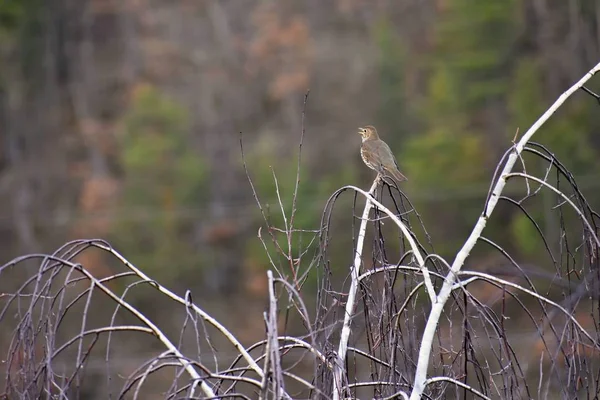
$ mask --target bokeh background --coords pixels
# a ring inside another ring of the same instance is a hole
[[[263,336],[268,258],[256,232],[263,222],[243,168],[239,142],[242,136],[247,165],[262,202],[277,206],[271,167],[276,172],[284,199],[288,205],[295,182],[304,95],[308,89],[297,220],[298,228],[317,229],[326,200],[336,188],[350,183],[367,189],[374,175],[360,162],[357,126],[374,124],[395,152],[408,182],[402,186],[422,217],[438,253],[449,257],[460,247],[481,210],[496,165],[518,131],[524,132],[558,95],[600,60],[600,3],[596,0],[302,0],[177,0],[3,0],[0,5],[0,254],[3,262],[24,253],[49,252],[75,238],[103,238],[152,277],[180,294],[187,290],[246,342]],[[600,105],[581,91],[536,136],[573,172],[592,206],[600,206]],[[488,229],[518,261],[534,263],[543,246],[524,214],[505,208]],[[88,252],[80,261],[99,278],[116,272],[100,253]],[[157,307],[151,295],[138,294],[137,306],[159,322],[174,318],[168,308]],[[544,196],[539,196],[539,208],[529,209],[549,233],[561,223],[553,214],[544,214]],[[493,266],[496,259],[483,252],[474,254],[474,264]],[[341,278],[347,274],[347,262],[339,264]],[[600,90],[598,79],[589,89]]]

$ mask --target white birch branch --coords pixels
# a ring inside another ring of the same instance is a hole
[[[140,312],[134,307],[115,294],[111,289],[100,280],[96,278],[87,270],[79,265],[66,260],[58,260],[62,263],[68,266],[73,270],[76,270],[85,275],[87,279],[91,282],[90,294],[94,286],[98,288],[114,301],[133,315],[146,325],[151,330],[158,340],[162,342],[168,350],[168,353],[173,354],[178,361],[177,364],[183,367],[190,377],[195,382],[200,382],[200,386],[205,395],[213,398],[215,395],[212,389],[195,369],[193,365],[158,327],[150,319]],[[115,331],[115,327],[107,328],[108,331]],[[193,390],[189,395],[194,395]],[[54,260],[54,256],[50,258]]]
[[[274,280],[272,270],[267,271],[269,287],[269,296],[270,302],[268,320],[268,335],[267,339],[270,343],[272,355],[271,357],[272,373],[273,396],[277,399],[281,398],[284,387],[284,383],[281,368],[281,363],[279,349],[277,323],[277,305],[274,288]],[[269,374],[265,374],[266,377]]]
[[[514,147],[495,185],[482,214],[479,218],[473,230],[456,257],[437,297],[437,301],[433,305],[423,333],[415,375],[413,389],[409,400],[417,400],[421,398],[427,384],[427,374],[435,333],[444,307],[450,296],[459,271],[463,266],[466,259],[477,242],[493,211],[506,184],[506,177],[511,172],[525,145],[538,130],[563,104],[572,94],[578,90],[595,74],[600,71],[600,62],[570,88],[561,95],[555,102],[528,130]]]
[[[431,275],[425,264],[425,260],[420,251],[417,243],[413,237],[410,231],[394,213],[374,198],[373,198],[371,194],[366,192],[359,188],[352,186],[345,186],[344,188],[351,189],[365,196],[370,201],[372,206],[376,206],[381,211],[385,213],[399,228],[407,241],[416,260],[419,266],[419,271],[422,273],[427,292],[432,303],[436,303],[436,293],[431,279]]]
[[[346,304],[344,319],[336,360],[334,364],[333,400],[339,400],[343,389],[344,361],[347,353],[348,341],[350,334],[350,326],[354,310],[355,300],[359,282],[359,270],[360,268],[368,218],[372,205],[370,196],[367,196],[357,239],[357,244],[354,262],[350,269],[351,283]],[[369,193],[373,193],[379,181],[376,178],[371,187]]]
[[[426,289],[432,303],[436,302],[436,293],[428,270],[425,265],[425,261],[420,252],[418,245],[412,236],[409,230],[394,213],[374,198],[372,194],[377,186],[378,181],[376,179],[368,192],[353,186],[345,186],[344,188],[351,189],[363,195],[366,199],[365,209],[364,209],[357,239],[357,246],[355,255],[355,259],[350,271],[351,279],[351,283],[346,304],[344,319],[337,355],[337,361],[334,367],[334,381],[333,400],[339,400],[341,394],[343,390],[342,380],[344,371],[344,363],[347,351],[348,342],[351,331],[350,326],[353,316],[360,277],[359,272],[361,263],[367,224],[370,211],[374,205],[383,212],[400,228],[409,244],[414,255],[419,265],[419,270],[423,275]]]
[[[194,310],[198,315],[224,335],[240,354],[248,364],[251,369],[262,379],[264,375],[264,372],[233,334],[214,318],[194,304],[187,301],[150,278],[126,259],[119,253],[111,247],[106,245],[95,242],[94,246],[109,252],[122,262],[125,266],[134,272],[135,274],[162,293],[173,300]]]

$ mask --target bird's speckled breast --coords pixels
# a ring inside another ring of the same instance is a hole
[[[368,151],[365,151],[364,144],[362,147],[361,145],[360,151],[361,157],[364,163],[370,168],[374,170],[375,170],[374,166],[373,165],[370,161],[370,158],[368,154]]]

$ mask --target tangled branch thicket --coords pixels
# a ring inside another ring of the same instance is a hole
[[[6,286],[8,273],[22,277],[20,288],[2,287],[0,320],[4,328],[0,339],[11,344],[4,352],[4,397],[28,399],[51,398],[216,398],[447,398],[594,398],[600,393],[600,284],[598,218],[565,165],[546,148],[530,139],[571,94],[580,89],[597,98],[584,84],[600,69],[600,63],[565,93],[505,154],[499,164],[480,217],[467,241],[452,261],[438,256],[416,209],[393,182],[375,182],[368,192],[348,185],[333,193],[325,208],[319,230],[308,231],[295,228],[299,174],[290,214],[276,189],[284,226],[274,226],[253,185],[252,189],[267,227],[258,232],[272,263],[268,273],[268,305],[263,315],[266,335],[261,342],[245,345],[194,301],[190,292],[181,298],[151,279],[103,240],[81,240],[68,243],[51,255],[28,254],[0,267],[0,281]],[[484,236],[484,229],[499,205],[513,208],[526,217],[547,251],[539,256],[539,266],[522,265],[493,238]],[[182,326],[158,326],[130,302],[130,293],[141,287],[149,288],[186,311]],[[351,222],[352,247],[345,250],[353,261],[345,282],[339,279],[340,266],[331,265],[329,252],[345,232],[333,228],[334,216]],[[101,250],[121,264],[124,271],[100,280],[76,260],[82,253]],[[479,245],[505,260],[496,270],[468,269],[465,260]],[[146,360],[118,359],[142,335],[150,335],[162,348]],[[553,199],[544,212],[554,214],[560,223],[555,231],[543,230],[531,208],[542,195]],[[308,297],[305,283],[312,275],[318,278],[316,298]],[[227,361],[214,343],[226,341],[235,355]],[[304,332],[289,333],[291,321],[298,321]],[[298,235],[312,238],[298,251]],[[506,184],[522,190],[511,190],[522,195],[505,195]],[[101,361],[104,368],[90,370],[91,360]],[[365,202],[361,218],[355,208]],[[352,203],[338,201],[344,197],[354,199]]]

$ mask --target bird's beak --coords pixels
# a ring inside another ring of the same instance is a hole
[[[358,130],[358,134],[362,136],[364,132],[364,129],[363,128],[359,128]]]

